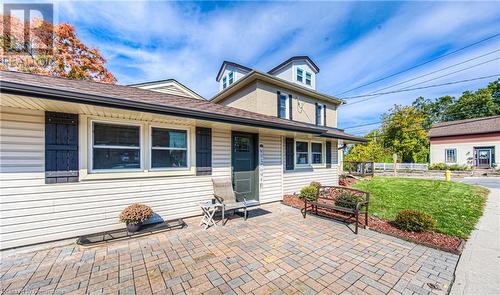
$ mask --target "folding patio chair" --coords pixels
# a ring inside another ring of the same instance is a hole
[[[213,178],[212,180],[213,184],[214,196],[217,201],[222,204],[222,219],[225,220],[225,211],[231,211],[235,212],[236,210],[243,209],[244,211],[244,219],[247,220],[247,209],[246,200],[244,194],[238,193],[233,190],[232,182],[230,178]]]

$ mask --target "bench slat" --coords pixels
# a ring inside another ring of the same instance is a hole
[[[350,213],[354,213],[355,211],[354,209],[348,208],[340,207],[333,205],[326,204],[314,202],[307,202],[315,206],[322,207],[334,210]]]

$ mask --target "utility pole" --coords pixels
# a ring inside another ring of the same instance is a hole
[[[397,155],[395,152],[393,155],[393,163],[394,177],[398,176],[397,175],[397,171],[396,167],[397,163]]]

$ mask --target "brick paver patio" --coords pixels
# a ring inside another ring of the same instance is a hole
[[[271,204],[254,213],[266,213],[257,216],[253,213],[246,222],[239,218],[230,220],[226,226],[203,231],[196,225],[197,219],[187,220],[190,225],[187,229],[168,232],[92,247],[70,245],[24,253],[3,255],[1,263],[1,289],[4,294],[106,294],[110,293],[131,294],[293,294],[428,294],[432,293],[445,294],[451,283],[458,256],[407,242],[368,230],[360,230],[359,235],[355,235],[343,224],[327,219],[311,216],[303,219],[298,210],[279,204]]]

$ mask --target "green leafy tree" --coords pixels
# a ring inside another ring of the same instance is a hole
[[[491,83],[485,88],[480,89],[474,92],[470,91],[464,92],[461,97],[452,104],[444,115],[444,121],[451,121],[498,115],[500,114],[500,87],[499,80],[498,80]]]
[[[426,162],[428,155],[428,143],[427,132],[424,127],[424,114],[412,106],[407,106],[395,105],[388,113],[383,116],[382,131],[383,135],[383,146],[398,154],[398,158],[403,162]]]
[[[391,155],[391,150],[384,148],[382,144],[383,140],[380,130],[377,129],[372,131],[364,137],[370,139],[368,143],[354,145],[344,159],[345,161],[360,162],[372,161],[377,162],[385,162],[390,160]]]
[[[445,114],[449,113],[449,109],[455,102],[455,98],[451,96],[444,96],[433,100],[427,99],[423,97],[419,97],[413,102],[412,106],[422,113],[424,117],[424,121],[423,125],[426,130],[430,129],[433,123],[442,122],[445,118]]]
[[[488,86],[477,90],[464,92],[458,99],[452,96],[444,96],[434,99],[419,97],[409,106],[396,106],[383,116],[382,127],[374,130],[364,136],[370,139],[369,143],[354,145],[345,156],[345,161],[363,161],[392,162],[392,152],[398,153],[399,161],[408,162],[426,162],[428,157],[428,145],[427,132],[434,123],[496,115],[500,115],[500,79],[487,84]]]
[[[489,116],[500,115],[500,79],[490,83],[487,87],[479,89],[475,92],[471,91],[466,91],[457,99],[451,96],[444,96],[433,100],[420,97],[415,100],[412,105],[424,115],[424,127],[427,131],[431,128],[432,124],[445,121],[450,121],[475,118]]]

